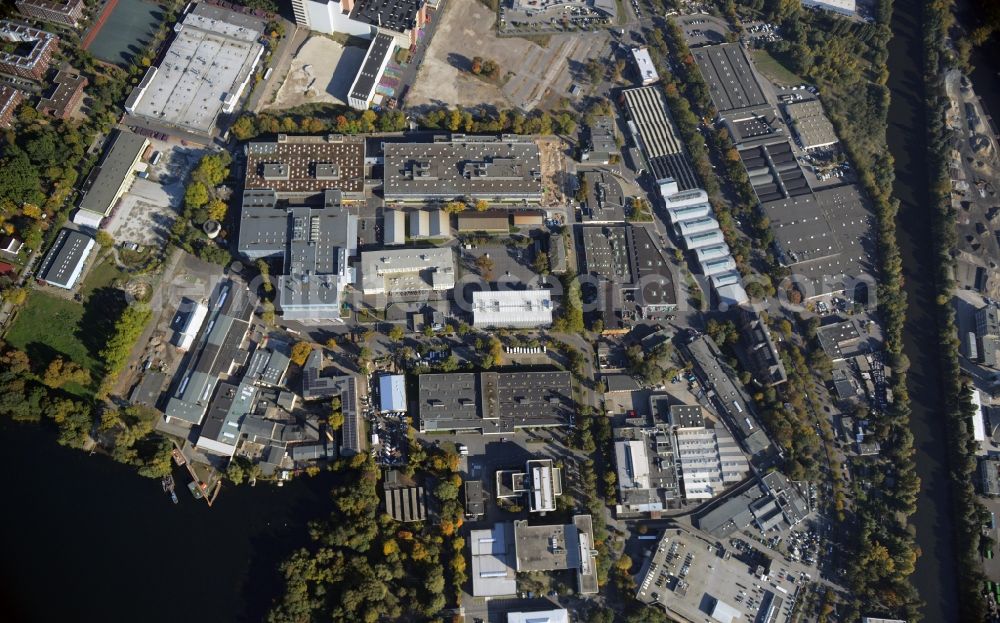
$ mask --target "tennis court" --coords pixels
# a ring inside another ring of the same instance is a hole
[[[119,65],[129,65],[135,56],[143,51],[155,33],[165,15],[163,7],[155,3],[138,0],[109,0],[104,9],[84,38],[83,46],[99,60]]]

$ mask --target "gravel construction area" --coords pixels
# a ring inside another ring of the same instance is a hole
[[[437,30],[421,65],[416,82],[407,98],[408,109],[445,104],[469,107],[483,105],[514,107],[529,111],[568,95],[576,73],[580,73],[588,58],[606,56],[610,53],[608,32],[602,30],[591,32],[549,36],[546,46],[518,37],[498,37],[494,28],[495,14],[479,2],[462,3],[461,10],[454,10],[454,4],[447,4],[438,14]],[[472,54],[497,62],[501,70],[501,76],[495,84],[471,75]]]
[[[360,68],[366,53],[366,49],[350,46],[345,46],[327,37],[317,35],[309,38],[293,57],[286,79],[278,91],[275,101],[267,108],[274,109],[286,109],[309,103],[321,103],[346,104],[349,90]]]

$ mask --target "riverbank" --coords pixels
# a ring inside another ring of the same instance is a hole
[[[972,389],[960,366],[958,329],[951,299],[957,287],[955,279],[957,234],[957,205],[952,196],[952,167],[955,135],[945,121],[950,106],[945,87],[945,75],[956,66],[950,35],[954,21],[952,3],[926,0],[924,6],[924,74],[926,83],[925,106],[927,114],[928,201],[932,202],[937,296],[938,338],[944,406],[942,412],[947,430],[955,548],[955,568],[958,587],[958,618],[964,621],[984,621],[987,617],[984,582],[979,549],[985,511],[977,499],[973,483],[976,473],[978,444],[973,440],[972,421],[979,407],[972,404]]]
[[[897,237],[900,249],[908,307],[903,336],[903,351],[909,360],[909,384],[911,403],[910,429],[914,437],[915,459],[921,486],[917,510],[912,519],[921,553],[911,580],[925,604],[922,610],[925,620],[943,623],[957,620],[957,583],[955,579],[952,508],[947,462],[947,447],[940,442],[947,434],[939,414],[943,404],[940,383],[940,361],[937,350],[936,290],[933,282],[934,262],[927,250],[933,248],[933,237],[930,227],[932,208],[927,202],[926,120],[924,102],[925,89],[920,62],[923,56],[921,5],[915,0],[896,2],[892,22],[893,37],[889,45],[889,86],[891,94],[889,117],[888,145],[895,160],[894,198],[899,201]]]
[[[230,487],[212,509],[179,490],[180,504],[173,505],[158,481],[137,477],[133,468],[56,444],[52,432],[33,424],[22,425],[0,420],[0,472],[8,475],[4,493],[6,511],[0,520],[0,599],[5,623],[29,623],[64,620],[116,622],[173,623],[180,621],[213,621],[219,623],[258,623],[263,620],[280,585],[279,566],[288,554],[308,541],[302,525],[331,511],[332,474],[324,471],[319,477],[296,479],[279,489],[272,486]]]

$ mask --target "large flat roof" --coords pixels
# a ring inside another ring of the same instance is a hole
[[[648,228],[640,226],[630,226],[627,231],[630,248],[630,257],[632,264],[632,273],[637,289],[636,302],[642,307],[671,306],[676,305],[677,301],[676,289],[670,267],[670,263],[666,260]]]
[[[474,325],[478,327],[542,327],[552,324],[553,305],[550,290],[528,290],[474,291],[472,297]]]
[[[855,185],[847,185],[817,191],[811,194],[785,199],[778,199],[761,204],[762,211],[768,216],[776,243],[782,254],[782,262],[791,267],[794,274],[818,281],[825,277],[840,279],[843,275],[858,277],[874,274],[873,230],[876,221],[869,205]]]
[[[435,248],[378,250],[362,252],[359,282],[363,294],[379,294],[387,292],[401,294],[434,290],[449,290],[454,287],[455,279],[454,252],[448,247]]]
[[[749,61],[740,45],[735,43],[729,43],[693,49],[692,54],[708,86],[710,95],[718,111],[724,115],[726,112],[768,104],[766,98],[754,74]]]
[[[270,189],[278,193],[279,197],[317,194],[330,189],[336,189],[346,193],[361,194],[364,189],[364,173],[365,141],[363,137],[338,135],[316,136],[295,136],[279,135],[278,140],[267,142],[253,142],[246,145],[247,166],[244,184],[245,189]]]
[[[220,113],[229,108],[250,77],[263,51],[263,46],[257,41],[263,31],[263,23],[248,22],[245,16],[215,6],[202,10],[198,9],[188,14],[175,30],[175,36],[158,67],[154,69],[150,79],[141,84],[129,99],[127,108],[131,114],[200,134],[210,135]]]
[[[351,19],[394,31],[402,33],[414,28],[417,24],[417,14],[424,4],[424,0],[357,0],[350,15]]]
[[[639,144],[651,168],[652,173],[656,179],[673,178],[677,183],[681,191],[699,187],[696,178],[685,153],[684,147],[677,128],[668,110],[665,96],[660,86],[646,86],[638,88],[624,90],[623,94]]]
[[[510,523],[497,523],[490,529],[472,530],[469,537],[471,557],[473,596],[480,597],[491,597],[516,594],[516,573],[514,569],[513,528]]]
[[[199,424],[209,405],[216,383],[227,374],[240,354],[243,340],[247,333],[253,306],[246,290],[239,287],[233,280],[223,280],[217,287],[209,304],[209,314],[195,341],[195,348],[189,352],[175,376],[175,386],[165,411],[166,417],[184,420],[192,424]]]
[[[347,261],[357,253],[357,217],[342,206],[340,191],[326,191],[322,207],[300,206],[277,208],[273,191],[245,191],[240,220],[239,251],[250,258],[279,257],[283,260],[283,273],[277,279],[277,303],[285,318],[312,319],[339,318],[341,297],[344,289],[354,281],[354,274]]]
[[[589,273],[617,283],[629,283],[633,282],[632,267],[629,257],[626,229],[624,225],[607,225],[598,227],[586,227],[582,229],[586,270]]]
[[[517,572],[576,570],[578,592],[582,594],[597,593],[598,587],[596,561],[593,551],[595,550],[591,515],[575,515],[571,524],[542,525],[530,525],[527,520],[514,521],[514,548]]]
[[[582,211],[584,222],[625,222],[624,208],[625,202],[625,194],[620,183],[610,172],[599,171],[584,171],[583,178],[587,188],[586,205]]]
[[[770,449],[772,444],[760,427],[755,414],[752,410],[747,396],[736,378],[736,373],[725,362],[717,346],[709,336],[703,335],[686,344],[687,354],[694,365],[694,369],[699,379],[720,415],[724,416],[727,428],[741,439],[747,452],[753,457]]]
[[[90,173],[83,187],[84,195],[78,207],[82,210],[105,216],[111,212],[125,178],[134,174],[133,167],[148,144],[148,140],[144,137],[125,130],[118,130],[111,140],[110,144],[100,164]]]
[[[424,374],[419,376],[419,394],[418,398],[421,430],[479,430],[485,434],[513,432],[516,428],[565,425],[575,406],[572,395],[572,378],[569,372],[485,372],[477,374],[468,373]]]
[[[384,192],[386,201],[438,201],[467,197],[501,201],[520,200],[539,201],[542,193],[540,154],[537,143],[529,138],[504,135],[500,137],[454,135],[448,140],[437,140],[431,143],[385,143],[384,148]]]

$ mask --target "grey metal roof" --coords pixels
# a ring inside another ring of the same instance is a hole
[[[320,442],[291,445],[289,449],[289,454],[294,462],[300,462],[313,461],[323,459],[330,459],[336,457],[336,449],[332,444]]]
[[[565,425],[575,406],[572,396],[572,378],[569,372],[483,372],[478,374],[464,373],[432,374],[420,375],[418,398],[421,430],[481,430],[484,434],[513,432],[516,428]]]
[[[259,390],[250,382],[245,380],[238,385],[230,383],[222,383],[218,386],[215,397],[212,401],[206,415],[200,434],[200,438],[206,438],[234,447],[240,441],[241,427],[245,417],[251,412]]]
[[[130,395],[130,402],[147,406],[152,408],[156,407],[164,385],[167,379],[167,374],[157,371],[149,371],[144,374],[142,379]]]
[[[403,245],[406,241],[406,217],[404,212],[400,210],[387,209],[384,213],[384,245]]]
[[[284,260],[285,274],[278,276],[277,298],[279,307],[286,318],[338,318],[340,314],[340,301],[344,288],[354,279],[348,260],[357,250],[357,217],[342,207],[340,191],[325,191],[323,207],[296,206],[281,210],[274,207],[272,191],[245,193],[244,198],[251,200],[241,211],[239,251],[250,258],[280,257]]]
[[[81,232],[64,228],[59,233],[51,249],[44,259],[38,271],[39,277],[45,282],[65,288],[71,288],[75,283],[82,265],[86,260],[95,243],[93,238]]]
[[[708,86],[710,95],[720,113],[768,104],[765,96],[752,70],[749,62],[741,46],[735,42],[705,47],[692,50],[692,54]]]
[[[117,130],[103,159],[91,172],[83,186],[84,196],[77,207],[83,210],[106,216],[110,213],[118,196],[118,192],[126,177],[133,175],[133,167],[148,143],[145,137],[123,130]]]
[[[442,140],[431,143],[386,143],[384,147],[384,193],[386,201],[434,201],[467,197],[501,201],[517,200],[538,201],[542,194],[540,155],[538,146],[533,140],[505,135],[501,137],[452,135],[451,140]]]
[[[249,320],[253,310],[245,288],[240,288],[232,280],[224,280],[218,285],[209,304],[209,313],[195,341],[195,346],[188,354],[175,376],[175,388],[165,411],[166,417],[181,419],[196,424],[200,422],[210,402],[212,391],[220,376],[227,372],[239,355],[242,342],[249,328]]]
[[[416,486],[404,487],[392,487],[386,486],[384,490],[384,499],[387,513],[396,521],[405,522],[424,521],[427,517],[427,511],[426,504],[427,496],[424,488]]]
[[[288,355],[284,351],[288,350],[282,346],[257,348],[252,355],[245,373],[245,377],[266,385],[277,386],[281,384],[290,362]]]

